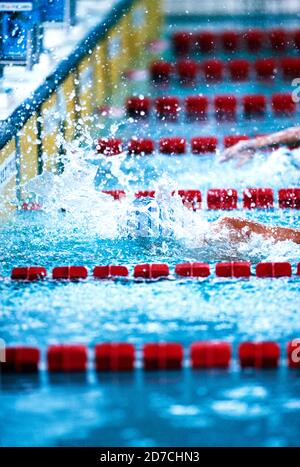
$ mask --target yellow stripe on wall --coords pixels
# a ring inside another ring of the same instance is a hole
[[[34,177],[38,174],[38,147],[37,122],[37,115],[35,112],[29,120],[28,120],[20,131],[19,135],[20,143],[20,176],[21,194],[23,192],[22,188],[24,184]]]
[[[60,117],[58,109],[57,93],[53,93],[48,100],[43,103],[41,107],[42,128],[41,135],[42,144],[43,160],[43,170],[51,171],[56,173],[56,167],[58,152],[58,145],[57,140],[60,124]]]
[[[13,139],[3,147],[0,151],[0,213],[1,219],[7,212],[16,208],[16,203],[15,205],[16,197],[16,149],[15,140]]]
[[[96,47],[93,53],[92,59],[94,63],[94,92],[95,106],[96,108],[104,104],[107,93],[107,46],[106,41],[101,41]]]
[[[70,73],[68,77],[60,87],[63,98],[64,96],[65,113],[64,117],[65,121],[64,130],[64,135],[65,139],[69,142],[73,140],[76,133],[76,113],[75,108],[76,102],[75,79],[74,73]]]
[[[89,124],[91,121],[94,108],[94,64],[92,59],[92,55],[90,55],[83,59],[78,66],[78,100],[80,116],[83,121],[83,124]]]

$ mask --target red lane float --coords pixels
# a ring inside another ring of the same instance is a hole
[[[233,189],[210,189],[207,193],[207,205],[209,209],[220,210],[228,210],[237,209],[238,195],[237,190]]]
[[[179,99],[176,97],[168,96],[164,96],[156,99],[156,110],[157,116],[159,119],[172,120],[177,120],[178,114],[180,109],[179,104]]]
[[[179,137],[166,137],[160,139],[159,146],[160,152],[164,154],[184,154],[186,151],[186,142],[185,138]]]
[[[219,277],[223,277],[242,278],[242,277],[246,278],[250,277],[251,273],[251,264],[248,262],[238,262],[232,261],[230,262],[226,262],[218,263],[217,262],[215,272],[216,270],[216,276]]]
[[[144,345],[143,350],[143,366],[145,370],[173,370],[182,368],[183,360],[183,348],[181,344],[173,343],[149,343]]]
[[[265,113],[266,109],[266,99],[264,95],[248,95],[244,96],[242,101],[243,103],[243,107],[245,116],[249,117],[250,116],[255,116],[262,115]]]
[[[155,62],[150,65],[150,73],[151,79],[154,83],[159,84],[164,84],[169,83],[171,75],[173,69],[172,65],[168,62],[158,61],[160,62]]]
[[[198,63],[192,60],[182,60],[177,62],[176,66],[178,77],[181,83],[184,84],[190,85],[196,82],[198,71]]]
[[[270,42],[271,48],[275,51],[281,51],[281,52],[285,50],[288,44],[288,37],[286,31],[283,29],[278,29],[280,28],[276,29],[270,30],[268,34]]]
[[[135,357],[135,348],[133,344],[127,343],[104,343],[102,344],[97,344],[95,347],[95,369],[98,371],[131,371],[134,369]]]
[[[42,205],[36,202],[24,202],[22,205],[22,210],[25,211],[38,211],[42,210]]]
[[[151,103],[150,99],[146,97],[142,96],[133,96],[129,98],[128,98],[126,102],[126,111],[128,116],[133,118],[140,117],[147,117],[149,114]]]
[[[76,344],[66,344],[62,345],[52,345],[48,347],[47,354],[47,361],[48,371],[53,372],[64,372],[68,373],[73,372],[82,372],[86,371],[87,367],[87,363],[88,355],[87,349],[84,345]]]
[[[223,77],[223,62],[217,59],[209,59],[211,60],[207,60],[202,63],[202,68],[204,76],[207,81],[212,81],[216,82],[217,81],[221,81]]]
[[[300,369],[300,340],[298,339],[293,339],[295,340],[289,342],[287,345],[287,360],[288,366],[289,368]]]
[[[252,29],[247,31],[243,34],[246,45],[247,48],[249,52],[255,53],[262,49],[262,48],[264,41],[264,33],[262,30],[258,29]]]
[[[286,189],[280,189],[278,193],[279,199],[279,207],[282,208],[287,208],[300,209],[300,188],[288,188]]]
[[[196,369],[221,368],[227,369],[231,362],[231,356],[232,352],[231,348],[231,344],[227,342],[215,342],[204,341],[193,343],[190,348],[190,359],[192,368]]]
[[[208,98],[204,96],[188,96],[185,100],[185,109],[187,117],[193,119],[197,119],[201,120],[206,118],[207,116],[208,104]]]
[[[237,99],[236,96],[232,95],[219,95],[221,96],[216,96],[214,100],[215,111],[215,115],[218,120],[232,120],[236,118],[237,103]]]
[[[278,93],[272,95],[272,109],[275,114],[280,115],[289,115],[295,113],[296,109],[296,104],[293,100],[293,98],[291,94],[287,93]]]
[[[249,77],[249,73],[250,65],[248,61],[244,59],[235,59],[237,60],[233,60],[229,61],[228,66],[230,76],[231,80],[236,81],[246,81]]]
[[[172,196],[176,195],[177,194],[181,197],[183,205],[188,208],[193,210],[194,211],[201,209],[202,201],[202,195],[200,190],[180,190],[172,192]]]
[[[285,57],[281,59],[280,66],[281,66],[283,79],[287,80],[291,80],[300,76],[300,58],[296,57]]]
[[[195,46],[196,50],[198,50],[202,53],[210,53],[215,50],[216,46],[216,37],[213,32],[207,31],[201,31],[196,35],[195,39],[196,41]]]
[[[115,277],[126,277],[129,275],[128,268],[125,266],[113,265],[108,265],[104,266],[98,266],[94,267],[93,272],[93,277],[96,278],[101,279],[105,279]]]
[[[86,267],[82,266],[60,266],[62,267],[57,267],[53,268],[52,273],[52,278],[55,280],[75,280],[86,279],[88,275],[88,272]]]
[[[239,360],[241,368],[258,368],[256,369],[265,368],[277,368],[279,364],[280,352],[280,348],[276,342],[245,342],[240,344],[238,348],[238,352]]]
[[[134,278],[155,279],[169,276],[169,266],[166,264],[146,263],[148,264],[139,264],[134,267]]]
[[[140,139],[131,139],[128,143],[128,151],[130,154],[141,155],[141,154],[148,155],[153,153],[154,151],[154,144],[153,140],[144,138]]]
[[[126,197],[126,194],[124,190],[102,190],[101,192],[108,195],[112,196],[114,199],[115,200],[120,200],[125,197]]]
[[[226,135],[224,138],[224,148],[228,148],[236,144],[241,141],[245,141],[249,139],[249,137],[245,135]]]
[[[287,262],[261,262],[256,265],[256,276],[262,278],[266,277],[270,278],[281,277],[291,277],[292,273],[291,263]]]
[[[218,141],[216,137],[208,136],[203,136],[201,137],[196,137],[192,138],[191,143],[192,154],[197,154],[212,153],[216,152]]]
[[[240,37],[238,33],[234,31],[225,31],[220,34],[220,38],[223,49],[228,52],[233,52],[237,50],[239,46],[239,39]]]
[[[173,34],[172,38],[172,42],[175,55],[181,56],[185,56],[188,55],[191,50],[192,44],[192,35],[190,32],[182,31],[178,31]]]
[[[11,275],[11,279],[14,280],[31,281],[35,281],[44,279],[47,275],[47,270],[43,267],[36,266],[32,266],[30,267],[17,267],[12,269]]]
[[[140,198],[149,197],[154,198],[155,196],[155,190],[141,190],[135,193],[135,198],[139,199]]]
[[[107,139],[109,138],[100,138],[97,143],[96,148],[97,152],[106,156],[114,156],[119,154],[122,153],[122,144],[121,139],[115,138]]]
[[[243,207],[246,209],[251,209],[256,208],[263,209],[272,208],[274,204],[274,194],[272,188],[250,188],[243,191]]]
[[[0,367],[2,372],[18,373],[27,373],[34,372],[38,371],[38,369],[40,358],[40,353],[39,349],[34,347],[20,346],[15,346],[13,347],[7,347],[5,350],[5,361],[0,363]]]
[[[175,273],[180,276],[185,277],[198,277],[196,278],[203,277],[208,277],[210,274],[210,268],[209,264],[205,263],[198,262],[195,262],[191,263],[185,263],[177,264],[175,267]]]
[[[262,59],[257,59],[255,62],[255,71],[256,69],[257,78],[267,80],[271,80],[275,77],[277,70],[276,64],[276,60],[272,58],[260,58]]]

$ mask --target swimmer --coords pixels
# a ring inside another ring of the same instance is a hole
[[[266,148],[281,144],[287,144],[300,143],[300,127],[293,127],[269,135],[257,137],[249,140],[241,141],[224,151],[219,162],[224,162],[235,159],[238,160],[238,168],[253,158],[257,150]],[[251,233],[261,235],[265,238],[269,238],[275,241],[282,241],[289,240],[300,245],[300,230],[298,229],[272,226],[268,226],[255,222],[244,219],[225,217],[215,223],[218,229],[225,227],[229,230],[232,241],[237,241],[245,239],[251,235]]]
[[[265,149],[280,144],[289,144],[300,143],[300,127],[292,127],[281,131],[264,136],[260,136],[247,140],[241,141],[225,150],[220,158],[220,162],[224,162],[235,159],[238,161],[238,168],[253,158],[257,150],[261,149]]]
[[[265,239],[270,239],[276,242],[288,240],[300,245],[300,229],[297,229],[285,227],[269,226],[253,221],[241,218],[224,217],[213,223],[213,229],[220,231],[227,229],[229,233],[229,237],[232,242],[246,241],[250,238],[251,234],[261,235]]]

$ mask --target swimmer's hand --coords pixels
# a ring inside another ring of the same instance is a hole
[[[256,142],[253,138],[252,140],[246,140],[240,141],[236,144],[226,149],[222,154],[219,160],[221,163],[226,162],[233,159],[237,159],[237,167],[240,167],[253,158],[257,149]]]

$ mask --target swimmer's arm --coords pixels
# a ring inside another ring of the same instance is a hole
[[[287,144],[291,143],[300,142],[300,127],[293,127],[278,132],[267,135],[257,137],[249,140],[241,141],[227,149],[223,153],[220,159],[220,162],[224,162],[233,159],[239,159],[242,163],[252,158],[257,150],[273,146],[279,144]]]
[[[265,238],[269,238],[278,241],[283,241],[287,240],[292,241],[295,243],[300,244],[300,230],[291,228],[283,227],[279,227],[269,226],[253,221],[237,218],[225,217],[215,223],[218,228],[223,228],[224,227],[228,229],[230,234],[231,240],[236,241],[242,241],[248,239],[252,233],[256,234],[261,235]]]

